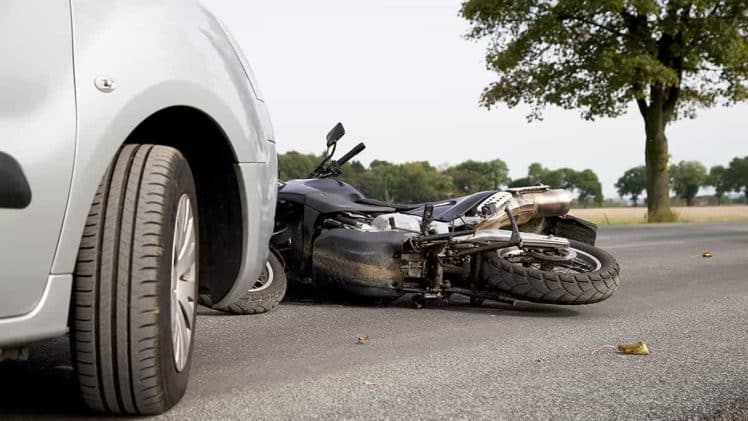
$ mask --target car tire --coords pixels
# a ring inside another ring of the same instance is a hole
[[[116,160],[108,170],[97,191],[87,220],[75,268],[71,315],[71,346],[76,376],[84,403],[93,410],[114,414],[147,415],[162,413],[180,400],[186,390],[191,360],[196,310],[198,259],[197,203],[195,187],[190,167],[179,151],[165,146],[128,144],[123,147]]]
[[[283,265],[280,260],[275,254],[271,252],[268,260],[257,282],[240,298],[225,308],[226,311],[236,314],[258,314],[268,312],[279,304],[285,296],[287,288],[287,281]]]

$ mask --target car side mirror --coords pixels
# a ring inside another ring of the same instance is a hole
[[[327,146],[330,147],[336,143],[340,139],[345,135],[345,130],[343,125],[339,121],[327,135]]]

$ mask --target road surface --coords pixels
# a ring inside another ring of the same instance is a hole
[[[748,420],[748,223],[729,224],[630,226],[602,228],[598,244],[617,256],[623,271],[623,285],[609,301],[589,306],[568,307],[521,304],[515,307],[496,304],[473,309],[464,303],[415,310],[406,300],[386,308],[362,307],[341,303],[285,303],[271,314],[244,317],[226,316],[205,310],[200,318],[189,390],[183,401],[164,417],[186,419],[384,419],[549,419],[639,419],[644,418],[675,419],[722,416]],[[35,346],[31,362],[0,365],[0,412],[22,417],[85,416],[76,398],[65,338]],[[645,340],[653,353],[649,356],[621,356],[602,346]],[[366,345],[355,344],[362,334],[370,337]],[[701,256],[707,250],[714,254],[709,260]]]

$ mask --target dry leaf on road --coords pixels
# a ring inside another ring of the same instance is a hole
[[[618,349],[619,353],[625,354],[640,355],[650,355],[650,352],[647,346],[642,340],[638,342],[629,344],[622,344],[618,345]]]
[[[363,345],[367,343],[369,338],[368,336],[359,336],[357,342],[357,344]]]

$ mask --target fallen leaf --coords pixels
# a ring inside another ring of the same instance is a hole
[[[623,354],[642,355],[649,355],[650,352],[647,346],[642,340],[638,342],[629,344],[619,344],[618,349],[619,353]]]
[[[702,253],[702,257],[705,258],[709,258],[713,257],[713,254],[709,251],[705,251]]]
[[[358,344],[362,345],[367,344],[369,337],[367,336],[359,336],[357,342]]]

